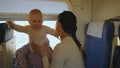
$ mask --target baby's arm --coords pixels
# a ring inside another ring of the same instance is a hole
[[[16,24],[12,21],[7,21],[8,26],[13,29],[17,31],[27,33],[27,28],[25,26],[21,26]]]
[[[59,34],[56,30],[46,26],[45,30],[46,30],[48,34],[55,36],[57,38],[59,38]]]

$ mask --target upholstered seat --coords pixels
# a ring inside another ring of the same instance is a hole
[[[13,68],[13,59],[15,52],[16,48],[15,44],[16,46],[15,41],[15,37],[13,35],[13,30],[8,27],[6,23],[0,23],[0,68]]]
[[[115,48],[115,49],[113,57],[113,64],[112,68],[120,68],[120,45],[117,45]],[[120,24],[118,27],[118,34],[120,40]]]
[[[86,25],[86,41],[85,50],[87,54],[87,58],[85,62],[85,68],[109,68],[111,55],[112,47],[112,40],[114,36],[114,24],[111,22],[93,22]]]
[[[0,43],[5,42],[11,39],[12,37],[13,39],[13,30],[8,27],[6,23],[0,23]]]

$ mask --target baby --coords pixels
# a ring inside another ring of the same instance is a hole
[[[30,11],[29,14],[28,21],[30,25],[22,26],[16,24],[11,21],[7,21],[7,23],[9,26],[10,27],[15,30],[20,32],[27,33],[29,36],[29,47],[32,53],[33,52],[34,52],[32,48],[30,43],[33,42],[35,42],[37,44],[43,45],[44,41],[46,40],[47,34],[54,35],[52,36],[58,37],[58,35],[57,31],[56,31],[53,29],[49,27],[42,25],[43,23],[43,17],[42,12],[38,9],[34,9]]]
[[[46,35],[49,34],[54,35],[52,36],[58,37],[57,31],[56,31],[53,29],[49,27],[42,25],[43,21],[43,16],[41,11],[37,9],[32,9],[34,10],[31,10],[29,14],[29,18],[28,21],[30,25],[23,26],[17,25],[11,21],[7,21],[7,23],[11,28],[16,30],[17,31],[27,33],[29,36],[29,40],[30,42],[34,42],[38,44],[42,45],[46,39]]]

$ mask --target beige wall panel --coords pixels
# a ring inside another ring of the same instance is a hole
[[[72,7],[73,12],[74,12],[77,17],[77,23],[78,21],[77,26],[78,28],[77,33],[77,37],[82,44],[83,45],[84,45],[85,35],[84,30],[85,24],[91,21],[91,0],[81,0],[80,4],[78,5],[77,3],[76,7],[74,4]]]
[[[120,0],[93,0],[93,5],[92,18],[93,21],[106,20],[113,17],[120,16]]]

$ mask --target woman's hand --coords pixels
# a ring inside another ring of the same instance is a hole
[[[46,43],[45,43],[42,45],[37,44],[34,42],[32,42],[31,45],[34,51],[38,53],[38,54],[42,56],[43,66],[45,68],[49,68],[49,63],[46,50]]]
[[[47,55],[46,48],[46,44],[44,43],[43,45],[37,44],[34,42],[32,42],[31,45],[34,51],[43,57]]]

